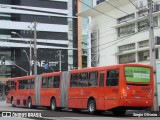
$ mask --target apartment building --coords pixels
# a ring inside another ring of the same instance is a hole
[[[0,78],[4,79],[4,78],[21,76],[29,74],[30,68],[29,60],[30,58],[30,45],[32,49],[32,74],[34,74],[33,68],[34,64],[33,59],[34,61],[33,42],[34,35],[33,28],[33,22],[37,22],[36,29],[37,36],[36,43],[37,41],[37,46],[38,74],[45,73],[44,66],[48,62],[49,66],[47,71],[49,72],[62,70],[63,71],[77,67],[77,24],[77,16],[76,18],[77,10],[77,2],[74,0],[0,0],[0,56],[1,60],[0,61]],[[61,68],[59,67],[60,62],[61,64]],[[60,61],[61,56],[61,62]]]

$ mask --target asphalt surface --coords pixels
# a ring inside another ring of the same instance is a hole
[[[156,115],[157,114],[151,113],[148,111],[127,111],[127,113],[123,116],[115,116],[110,112],[104,112],[100,114],[92,115],[88,113],[88,111],[75,112],[71,111],[73,110],[67,109],[60,111],[51,111],[45,108],[46,107],[41,107],[34,109],[30,109],[23,107],[11,107],[11,105],[6,103],[5,101],[0,101],[0,114],[4,116],[6,115],[6,112],[10,112],[7,114],[13,114],[11,115],[15,117],[12,117],[12,120],[26,120],[30,119],[47,120],[86,120],[90,119],[95,120],[99,119],[104,120],[108,119],[115,120],[133,119],[143,119],[148,120],[152,119],[156,120],[160,120],[160,117],[152,117]],[[0,117],[0,120],[2,119],[6,120],[10,120],[11,118],[9,117]],[[19,118],[21,117],[27,117],[25,118]],[[29,119],[28,117],[29,115]]]

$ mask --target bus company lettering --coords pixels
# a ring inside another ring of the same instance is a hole
[[[20,117],[24,118],[29,117],[42,117],[41,113],[19,113],[13,112],[11,117]]]
[[[133,73],[133,77],[136,78],[140,78],[147,79],[145,78],[149,79],[150,78],[150,74],[140,73]]]
[[[37,66],[40,67],[44,67],[45,63],[46,65],[46,60],[41,60],[43,61],[37,61]],[[49,66],[56,66],[58,63],[58,61],[49,61],[48,64],[49,62]],[[32,67],[34,65],[34,61],[32,61]]]

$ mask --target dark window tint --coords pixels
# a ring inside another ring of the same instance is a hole
[[[5,90],[5,94],[8,95],[9,90],[10,92],[10,88],[11,86],[10,85],[11,81],[7,81],[6,83]]]
[[[20,80],[19,83],[19,89],[24,89],[24,85],[23,80]]]
[[[26,86],[27,89],[33,89],[34,87],[34,79],[28,79],[28,82]]]
[[[87,87],[88,85],[88,73],[82,73],[80,74],[79,75],[79,86],[82,87]]]
[[[34,89],[34,79],[31,79],[31,89]]]
[[[53,83],[54,77],[48,77],[48,88],[53,88]]]
[[[89,82],[88,86],[97,86],[98,82],[98,73],[96,72],[91,72],[89,76],[91,76],[89,78]]]
[[[71,77],[70,83],[70,87],[78,87],[79,85],[79,81],[78,74],[72,74]]]
[[[119,71],[120,70],[110,70],[108,71],[107,72],[107,77],[106,82],[106,86],[117,86],[118,85]]]
[[[47,88],[47,77],[43,77],[42,80],[42,88]]]
[[[59,88],[60,86],[60,76],[54,76],[54,80],[53,87],[55,88]]]
[[[28,86],[28,80],[23,80],[24,88],[25,89],[29,89]]]
[[[102,87],[104,86],[104,73],[101,73],[100,76],[99,86]]]
[[[16,89],[15,82],[16,81],[11,81],[11,90],[15,90]]]

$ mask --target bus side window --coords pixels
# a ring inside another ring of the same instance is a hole
[[[29,88],[34,89],[34,79],[31,79],[31,87]]]
[[[54,88],[59,88],[60,86],[60,76],[54,76],[54,80],[53,85]]]
[[[24,88],[25,89],[29,89],[28,86],[28,80],[23,80]]]
[[[79,75],[79,83],[80,87],[87,87],[88,85],[88,73],[82,73],[80,74]]]
[[[52,76],[50,77],[48,77],[48,88],[53,88],[53,83],[54,77]]]
[[[30,89],[31,89],[31,79],[28,79],[28,83],[27,88]]]
[[[15,88],[15,82],[13,81],[11,81],[11,90],[14,90]]]
[[[98,72],[90,72],[89,77],[89,81],[88,86],[93,86],[93,87],[98,85]]]
[[[47,88],[47,77],[43,77],[42,80],[42,88]]]
[[[19,89],[24,89],[24,80],[20,80],[19,83]]]
[[[102,87],[104,87],[104,73],[101,73],[100,76],[99,86]]]
[[[15,82],[14,86],[14,90],[16,90],[17,83]]]
[[[71,74],[70,87],[78,87],[79,85],[79,81],[78,74]]]
[[[6,89],[5,87],[6,91],[6,96],[10,90],[11,87],[10,84],[11,81],[7,81],[6,84]]]
[[[118,86],[119,72],[119,70],[110,70],[108,71],[107,72],[106,85],[107,86]]]

